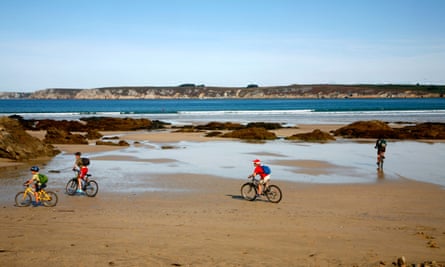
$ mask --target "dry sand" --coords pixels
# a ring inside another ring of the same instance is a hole
[[[404,255],[412,264],[428,260],[445,261],[443,250],[445,245],[445,192],[436,186],[409,181],[397,182],[385,182],[369,185],[314,185],[279,182],[285,196],[280,204],[274,204],[262,201],[249,202],[241,199],[239,189],[242,181],[193,175],[177,174],[156,177],[164,188],[184,188],[184,192],[158,192],[135,194],[100,194],[95,198],[80,196],[69,197],[59,190],[59,204],[54,208],[16,208],[10,202],[2,207],[0,238],[0,266],[24,266],[43,261],[48,266],[377,266],[381,260],[388,266],[399,256]]]
[[[100,193],[94,199],[83,196],[67,196],[62,188],[56,188],[60,201],[55,208],[38,207],[16,208],[12,202],[2,203],[0,221],[0,266],[23,266],[39,263],[49,266],[378,266],[381,262],[388,266],[400,256],[404,255],[411,264],[432,260],[445,264],[445,191],[438,186],[403,179],[395,181],[381,180],[375,184],[353,185],[323,185],[277,182],[283,191],[283,200],[278,205],[262,200],[251,202],[242,199],[239,190],[243,181],[209,176],[178,173],[174,175],[160,175],[153,178],[158,186],[165,190],[146,193]],[[164,142],[187,139],[209,141],[202,133],[178,134],[137,132],[127,134],[126,138]],[[65,146],[57,146],[68,154],[79,150],[92,152],[117,147],[87,146]],[[318,166],[321,172],[334,167],[327,162],[309,161],[305,162],[288,162],[302,166]]]

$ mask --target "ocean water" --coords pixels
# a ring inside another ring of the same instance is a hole
[[[289,125],[308,124],[324,124],[347,123],[359,120],[369,120],[376,119],[389,122],[445,122],[445,98],[420,99],[233,99],[227,100],[223,99],[157,100],[31,100],[27,99],[13,100],[0,100],[0,116],[19,115],[27,119],[38,119],[75,120],[82,117],[101,116],[145,118],[160,120],[176,124],[204,123],[212,121],[228,121],[245,123],[258,121],[273,122],[278,122]]]

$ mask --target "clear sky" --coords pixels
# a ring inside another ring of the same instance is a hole
[[[262,85],[279,85],[317,83],[374,83],[445,84],[445,1],[439,0],[324,0],[288,0],[167,0],[163,1],[113,0],[96,1],[92,0],[0,0],[0,91],[31,91],[48,88],[90,88],[110,86],[177,85],[185,83],[225,86],[245,86],[251,83]]]

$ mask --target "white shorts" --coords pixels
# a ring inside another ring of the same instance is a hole
[[[263,179],[260,179],[260,184],[264,184],[268,182],[270,179],[270,175],[265,176]]]

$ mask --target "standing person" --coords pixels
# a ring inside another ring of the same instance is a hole
[[[261,165],[261,161],[258,159],[256,159],[253,161],[254,167],[253,173],[248,177],[252,177],[253,178],[257,175],[261,176],[260,177],[260,181],[258,185],[258,194],[261,195],[263,187],[266,186],[267,188],[267,185],[270,179],[270,174],[265,173],[265,172]]]
[[[30,170],[32,174],[32,178],[26,182],[25,181],[25,185],[30,185],[28,184],[34,183],[33,186],[34,190],[35,202],[35,206],[39,206],[40,204],[39,193],[41,189],[46,187],[47,179],[48,178],[44,175],[39,175],[39,167],[37,166],[32,166],[30,169]]]
[[[379,137],[377,140],[374,148],[377,149],[377,163],[378,169],[380,169],[381,163],[385,157],[386,148],[387,144],[386,140],[382,137]]]

